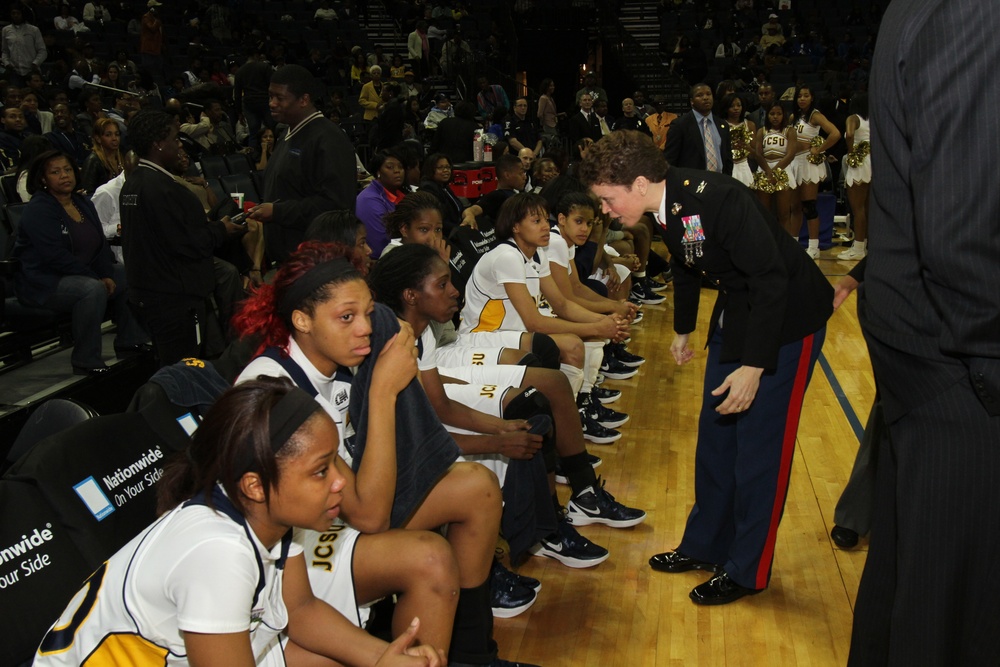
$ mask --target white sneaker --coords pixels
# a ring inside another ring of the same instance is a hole
[[[862,260],[866,255],[866,250],[865,246],[855,243],[848,249],[838,254],[838,260]]]
[[[820,255],[820,250],[816,247],[808,247],[804,250],[808,256],[814,260],[819,259]]]

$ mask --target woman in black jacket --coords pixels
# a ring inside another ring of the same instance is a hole
[[[19,225],[14,254],[21,262],[21,269],[16,278],[16,291],[19,300],[27,305],[72,314],[72,330],[75,343],[71,359],[74,373],[85,375],[101,374],[109,371],[101,356],[101,327],[109,299],[113,303],[118,332],[115,342],[116,352],[120,355],[145,349],[145,334],[135,323],[127,306],[124,267],[115,263],[96,210],[90,200],[76,192],[79,174],[71,156],[61,151],[52,150],[38,156],[28,171],[27,187],[32,196],[24,211],[24,224]]]
[[[449,158],[441,153],[435,153],[428,156],[424,162],[421,182],[418,191],[430,193],[438,199],[441,209],[444,226],[444,237],[447,238],[454,229],[462,225],[476,227],[476,216],[483,214],[482,208],[477,205],[470,205],[466,199],[459,197],[452,192],[449,186],[452,176],[452,164]]]

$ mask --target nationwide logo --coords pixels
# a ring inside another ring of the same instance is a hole
[[[103,476],[104,485],[110,490],[115,488],[132,477],[155,465],[159,460],[163,459],[164,455],[160,448],[150,448],[142,457],[132,464],[124,468],[118,468],[113,474]]]
[[[53,539],[53,534],[51,530],[51,524],[47,523],[45,528],[40,530],[36,528],[29,534],[21,534],[21,540],[6,548],[0,549],[0,562],[5,563],[23,556],[32,550],[43,545]]]
[[[73,487],[76,492],[92,514],[100,521],[114,511],[114,507],[95,479],[91,476],[82,481]]]

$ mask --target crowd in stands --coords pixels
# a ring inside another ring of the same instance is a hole
[[[652,249],[653,219],[626,229],[608,217],[575,176],[591,145],[614,131],[641,131],[679,165],[700,154],[701,168],[729,172],[758,192],[791,232],[802,212],[813,222],[817,184],[827,177],[827,163],[809,161],[839,141],[839,125],[816,109],[807,84],[783,107],[758,76],[691,89],[692,111],[679,117],[640,89],[627,99],[612,99],[592,72],[584,76],[572,109],[557,109],[553,79],[540,79],[536,95],[518,96],[476,68],[504,53],[503,35],[457,32],[471,13],[462,1],[387,3],[407,36],[405,53],[350,41],[369,11],[364,2],[295,3],[295,16],[278,11],[274,36],[256,15],[222,2],[194,2],[169,18],[158,0],[70,5],[12,4],[3,34],[3,105],[0,164],[16,183],[5,202],[25,205],[11,254],[21,262],[15,290],[19,301],[72,317],[75,373],[107,373],[99,348],[100,326],[109,303],[117,326],[116,353],[155,352],[163,367],[188,357],[243,354],[242,382],[268,375],[287,378],[317,400],[335,428],[340,450],[330,458],[343,499],[337,531],[354,530],[337,555],[366,551],[346,581],[308,572],[313,591],[357,623],[368,603],[393,593],[400,597],[392,630],[401,637],[415,614],[422,618],[420,640],[450,654],[452,664],[504,664],[492,639],[492,617],[520,614],[536,600],[541,582],[513,573],[492,556],[501,533],[516,561],[530,554],[553,558],[570,567],[595,567],[610,555],[576,530],[594,522],[624,528],[643,522],[646,513],[617,501],[593,470],[603,462],[586,447],[613,444],[630,417],[607,406],[622,395],[601,382],[635,376],[645,360],[626,349],[631,327],[641,322],[643,306],[662,303],[671,275],[666,259]],[[406,432],[431,447],[440,465],[402,483],[404,456],[395,434]],[[491,168],[497,188],[470,202],[453,184],[457,170]],[[393,552],[424,550],[450,563],[425,580],[392,559]],[[762,53],[805,46],[794,28],[773,21],[763,26]],[[279,39],[281,24],[299,21],[314,34],[336,31],[335,47]],[[695,115],[712,116],[714,149],[687,145],[684,124]],[[849,149],[867,140],[867,109],[844,119]],[[305,549],[328,540],[313,522],[280,524],[308,529]],[[868,192],[862,155],[846,183]],[[679,42],[675,61],[687,77],[696,73]],[[457,606],[427,591],[437,585],[455,589]],[[573,490],[565,509],[554,492],[557,478]],[[737,34],[722,56],[750,53]],[[475,85],[462,99],[454,82],[459,78]],[[224,487],[239,514],[248,515],[233,489]],[[425,532],[448,524],[447,539]],[[344,601],[345,585],[365,592]],[[108,35],[129,35],[129,49]],[[255,391],[289,394],[285,385]]]

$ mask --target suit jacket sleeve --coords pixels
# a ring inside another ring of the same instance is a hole
[[[668,129],[664,151],[664,155],[668,163],[673,166],[681,166],[680,159],[685,132],[684,121],[685,116],[680,116],[671,123]]]

